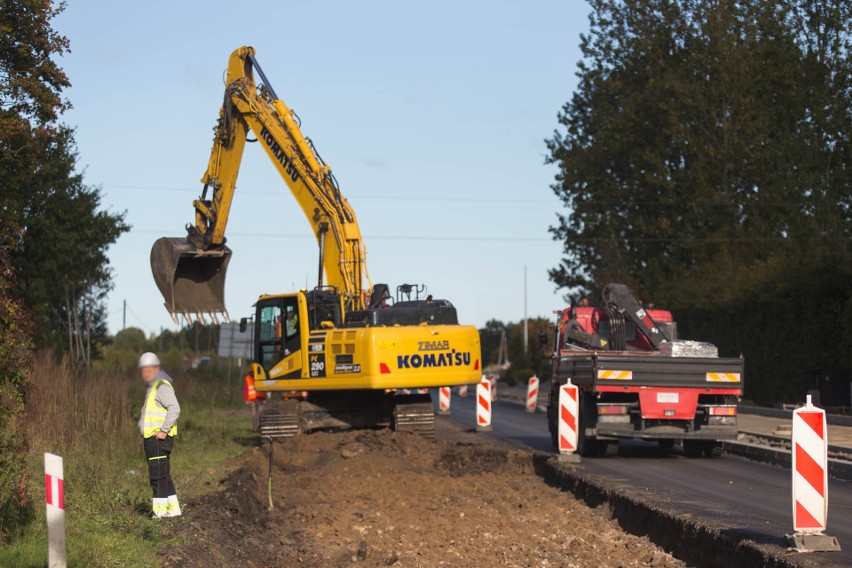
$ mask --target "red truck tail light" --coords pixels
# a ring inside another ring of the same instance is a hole
[[[619,405],[601,404],[597,405],[599,415],[625,415],[629,413],[629,405]]]
[[[737,411],[736,407],[730,406],[712,406],[708,408],[708,412],[710,416],[737,416]]]

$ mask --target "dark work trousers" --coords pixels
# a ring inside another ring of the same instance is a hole
[[[174,437],[168,436],[163,440],[158,440],[155,436],[144,439],[144,448],[148,464],[149,478],[153,493],[153,498],[166,498],[177,493],[170,475],[170,470],[169,457],[174,445]]]

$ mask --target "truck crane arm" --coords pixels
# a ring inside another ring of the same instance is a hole
[[[610,328],[612,336],[612,348],[618,350],[626,349],[624,338],[624,323],[626,317],[650,342],[654,349],[658,350],[663,343],[672,340],[656,323],[627,285],[615,283],[611,283],[604,287],[602,294],[606,309],[610,319]]]
[[[231,251],[226,245],[225,233],[242,157],[249,130],[264,149],[300,206],[316,237],[320,252],[318,284],[322,286],[324,272],[327,285],[335,288],[342,294],[347,311],[365,309],[365,299],[372,291],[366,264],[366,250],[355,213],[341,192],[329,166],[324,162],[311,141],[302,134],[298,117],[276,94],[257,62],[254,47],[241,47],[230,55],[226,78],[226,87],[208,166],[201,180],[204,185],[201,197],[193,202],[195,217],[193,224],[187,224],[187,238],[162,238],[155,242],[151,254],[152,273],[165,301],[166,308],[175,320],[181,315],[191,321],[193,315],[203,321],[206,314],[215,322],[218,314],[228,317],[224,304],[224,282]],[[255,71],[262,81],[259,86],[255,81]]]

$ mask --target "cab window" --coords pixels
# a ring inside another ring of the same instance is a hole
[[[298,298],[292,297],[271,300],[260,306],[258,317],[258,358],[261,364],[268,372],[280,361],[300,348],[300,342],[298,308]]]

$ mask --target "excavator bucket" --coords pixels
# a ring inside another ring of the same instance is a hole
[[[155,281],[165,300],[165,306],[176,322],[182,314],[190,323],[194,317],[204,323],[207,315],[212,322],[218,322],[218,313],[227,321],[228,317],[224,302],[224,287],[227,268],[232,252],[229,248],[225,247],[221,250],[209,251],[201,251],[184,238],[172,238],[162,237],[155,242],[151,251],[151,267]]]

